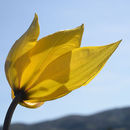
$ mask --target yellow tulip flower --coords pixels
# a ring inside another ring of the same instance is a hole
[[[89,83],[98,73],[103,67],[106,62],[113,53],[118,46],[120,44],[121,40],[111,44],[103,46],[89,47],[80,47],[82,36],[84,29],[84,24],[74,29],[61,31],[55,33],[47,36],[38,40],[39,32],[38,16],[35,14],[34,20],[27,31],[17,40],[11,49],[7,57],[5,64],[5,71],[8,82],[11,87],[12,95],[13,100],[7,112],[4,123],[3,130],[8,130],[12,116],[14,110],[18,103],[26,107],[31,108],[35,108],[39,107],[46,101],[53,100],[64,96],[74,90],[80,87]]]
[[[83,32],[84,28],[84,24],[74,29],[56,32],[57,33],[52,34],[38,40],[39,32],[38,16],[35,14],[34,20],[29,28],[15,43],[11,49],[7,57],[5,65],[5,70],[7,79],[11,87],[12,91],[12,98],[13,98],[20,93],[22,95],[19,103],[26,107],[32,108],[36,108],[42,105],[46,101],[47,101],[59,98],[84,85],[88,84],[97,74],[103,67],[106,62],[118,46],[121,40],[111,44],[103,46],[87,47],[80,47]]]

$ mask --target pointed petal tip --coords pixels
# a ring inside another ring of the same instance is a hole
[[[81,24],[81,28],[84,28],[84,24]]]
[[[35,16],[37,16],[37,13],[35,11]]]
[[[38,20],[38,16],[37,13],[35,13],[34,18],[34,20],[32,21]]]
[[[78,26],[75,28],[74,29],[84,30],[84,24],[80,24],[82,25]]]
[[[111,43],[113,44],[117,46],[117,48],[122,41],[122,39],[118,41],[114,42],[116,43]]]
[[[84,24],[81,24],[81,25],[73,29],[77,30],[77,29],[81,31],[83,34],[84,28]]]
[[[84,24],[82,24],[77,28],[84,30]]]
[[[118,41],[117,42],[118,46],[122,41],[122,39]]]
[[[115,42],[107,45],[105,46],[115,46],[117,48],[122,41],[122,39],[120,40]]]
[[[122,39],[120,40],[115,43],[119,43],[119,45],[122,41]]]
[[[122,39],[117,42],[121,43],[123,39]]]

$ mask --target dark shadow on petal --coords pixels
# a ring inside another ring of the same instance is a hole
[[[34,87],[38,84],[44,80],[50,79],[60,83],[62,84],[66,83],[69,79],[70,68],[70,64],[72,52],[67,52],[67,53],[59,57],[48,65],[45,69],[40,75],[37,79],[36,81],[30,88]]]
[[[62,97],[66,95],[71,92],[72,91],[70,91],[64,86],[63,86],[59,88],[54,92],[52,93],[51,94],[44,97],[43,98],[44,101],[47,101],[56,99],[60,97]]]
[[[28,94],[28,95],[29,99],[33,100],[33,99],[38,101],[42,101],[42,102],[56,99],[64,96],[71,92],[72,91],[69,91],[64,85],[60,87],[56,90],[50,94],[46,96],[42,97],[31,97],[30,99],[29,95],[30,95],[36,92],[32,92]],[[44,92],[44,91],[43,90],[43,92]]]
[[[15,71],[16,69],[17,75],[19,77],[17,77],[19,81],[19,85],[22,77],[22,74],[25,69],[29,64],[31,62],[29,57],[25,54],[23,55],[19,58],[17,59],[14,65]]]

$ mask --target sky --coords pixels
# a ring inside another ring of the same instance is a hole
[[[59,99],[47,102],[39,108],[35,109],[31,109],[23,107],[18,105],[15,111],[13,116],[12,123],[20,122],[23,123],[34,123],[43,121],[56,119],[64,116],[71,115],[90,115],[98,112],[105,111],[110,109],[126,107],[130,107],[130,87],[129,83],[130,79],[130,62],[129,58],[130,54],[130,8],[129,9],[130,1],[128,0],[108,0],[110,1],[102,0],[36,0],[38,1],[30,0],[24,0],[20,1],[16,0],[0,0],[0,125],[2,125],[8,108],[12,100],[11,97],[11,90],[5,76],[4,67],[5,60],[10,49],[13,44],[27,29],[31,23],[36,12],[39,18],[40,30],[40,34],[39,39],[47,35],[55,32],[61,30],[74,28],[84,23],[85,27],[82,43],[82,46],[97,46],[109,44],[117,41],[122,39],[123,41],[102,70],[87,86],[84,86],[63,97]]]

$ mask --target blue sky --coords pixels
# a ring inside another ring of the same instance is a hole
[[[130,62],[129,58],[130,54],[130,8],[129,9],[130,1],[128,0],[108,0],[110,1],[102,0],[36,0],[38,1],[30,0],[24,0],[20,1],[16,0],[11,1],[3,0],[5,1],[0,0],[0,5],[0,46],[0,88],[0,125],[3,124],[4,118],[7,110],[11,102],[10,88],[6,79],[4,71],[4,65],[6,57],[11,47],[16,40],[24,33],[31,23],[33,19],[35,12],[39,15],[40,33],[40,38],[60,30],[69,29],[73,28],[82,24],[83,23],[85,24],[85,28],[82,42],[82,46],[95,46],[108,44],[119,40],[123,39],[121,44],[116,51],[109,60],[103,69],[94,80],[86,86],[80,88],[76,90],[64,97],[56,100],[47,102],[41,107],[37,109],[29,109],[18,105],[16,109],[13,117],[12,122],[32,123],[46,120],[50,120],[64,116],[75,114],[88,115],[102,111],[110,109],[123,107],[130,106],[130,87],[129,83],[130,79]]]

